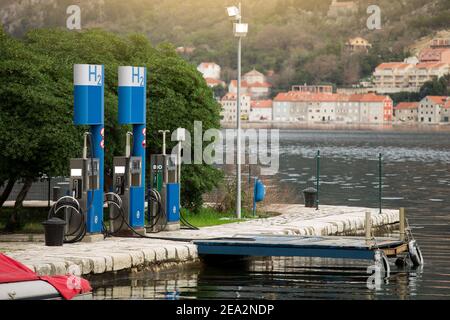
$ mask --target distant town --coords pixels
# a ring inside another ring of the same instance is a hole
[[[331,85],[318,85],[298,84],[292,85],[291,90],[279,93],[272,99],[272,85],[269,80],[271,74],[264,74],[254,69],[242,76],[241,83],[241,120],[251,122],[284,122],[304,124],[330,123],[343,124],[428,124],[433,125],[450,123],[450,96],[426,96],[420,101],[393,103],[390,95],[403,92],[418,92],[425,83],[450,74],[450,38],[435,38],[416,55],[399,62],[384,62],[376,67],[370,80],[361,82],[350,88],[335,88]],[[232,80],[227,84],[221,80],[221,67],[213,62],[203,62],[198,65],[197,70],[202,73],[207,85],[212,88],[220,86],[224,88],[224,95],[215,97],[222,106],[221,117],[223,122],[236,122],[237,80]],[[350,52],[370,51],[371,44],[363,37],[350,38],[345,45]]]

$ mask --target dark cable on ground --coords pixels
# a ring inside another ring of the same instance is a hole
[[[70,226],[74,212],[80,214],[80,223],[74,231],[65,235],[64,243],[75,243],[83,240],[87,232],[85,214],[82,209],[79,205],[78,201],[72,196],[64,197],[57,201],[50,209],[48,215],[49,219],[53,217],[58,217],[58,212],[63,208],[68,208],[73,210],[70,210],[70,215],[67,222],[69,226]],[[91,169],[93,175],[94,173],[94,160],[92,151],[93,145],[92,133],[86,133],[89,137],[90,151],[90,155]],[[91,197],[89,204],[87,208],[86,213],[92,208],[93,204],[93,197]],[[71,239],[66,238],[73,236],[75,237]],[[89,178],[89,171],[88,173],[88,180]],[[65,216],[64,218],[61,220],[65,220]]]

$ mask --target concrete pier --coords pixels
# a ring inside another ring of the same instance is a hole
[[[0,235],[0,251],[11,257],[23,263],[41,275],[49,275],[66,274],[75,265],[82,275],[93,274],[100,274],[124,270],[135,271],[145,269],[155,269],[172,266],[176,264],[194,262],[198,259],[197,247],[187,240],[192,239],[203,239],[250,234],[273,235],[318,235],[325,236],[361,232],[365,231],[366,217],[366,211],[371,213],[371,224],[373,228],[399,223],[399,210],[384,209],[382,214],[378,214],[378,209],[372,209],[359,207],[323,206],[318,210],[298,205],[275,204],[265,208],[266,211],[283,213],[278,216],[262,219],[254,219],[246,221],[202,228],[198,230],[183,230],[153,234],[154,237],[179,238],[187,241],[171,241],[158,239],[126,238],[108,238],[103,241],[92,243],[86,243],[66,244],[62,247],[47,247],[41,242],[25,242],[27,238],[19,235],[7,236]],[[23,241],[13,241],[16,237]]]

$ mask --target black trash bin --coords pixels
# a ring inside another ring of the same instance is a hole
[[[62,246],[64,241],[64,234],[66,222],[64,220],[57,218],[52,218],[48,220],[43,222],[42,223],[44,227],[45,239],[45,245],[48,246]]]
[[[55,202],[59,200],[61,196],[61,188],[58,186],[54,186],[53,189],[53,193],[52,200]]]
[[[304,197],[305,207],[309,207],[311,208],[316,206],[317,196],[317,190],[314,188],[311,187],[303,190]]]

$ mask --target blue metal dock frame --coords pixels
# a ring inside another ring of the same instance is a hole
[[[238,236],[234,237],[192,241],[197,245],[199,255],[224,255],[247,256],[287,256],[310,257],[374,260],[376,251],[381,250],[385,252],[388,257],[406,250],[405,243],[399,239],[389,238],[378,238],[376,240],[367,240],[363,237],[338,237],[306,236],[252,235]]]

